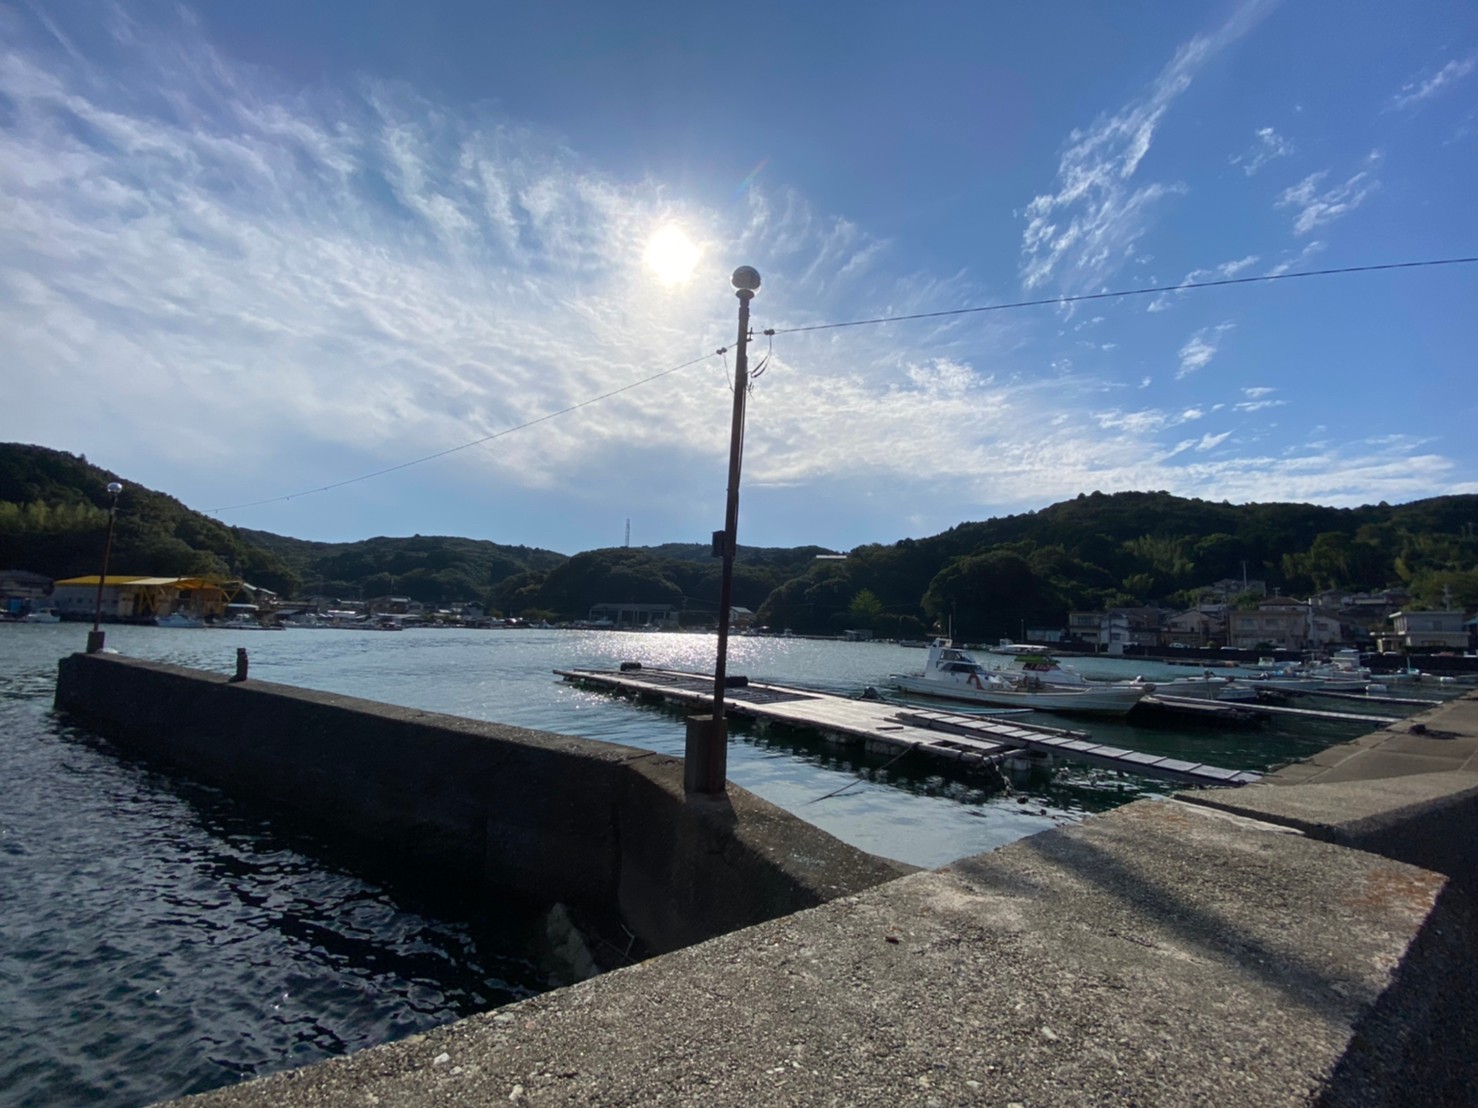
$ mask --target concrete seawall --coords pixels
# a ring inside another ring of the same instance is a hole
[[[564,902],[593,915],[616,915],[652,952],[671,950],[866,888],[910,870],[859,851],[740,789],[718,798],[685,799],[681,761],[627,747],[397,707],[351,698],[101,654],[77,654],[59,663],[56,706],[123,745],[250,798],[266,801],[391,869],[431,876],[474,893],[481,888],[515,893],[536,902]]]
[[[937,869],[869,884],[883,864],[860,855],[855,890],[830,900],[826,867],[802,863],[806,880],[764,874],[782,848],[732,847],[756,858],[756,888],[809,887],[814,904],[611,973],[392,1044],[188,1099],[204,1108],[367,1104],[814,1104],[1468,1105],[1478,1084],[1478,934],[1472,896],[1478,766],[1478,698],[1473,695],[1274,775],[1277,783],[1142,802]],[[669,881],[695,879],[724,859],[699,853],[722,842],[704,815],[683,814],[680,790],[644,775],[631,803],[666,794],[673,804],[621,816],[624,826],[641,826],[642,897],[660,898]],[[110,660],[68,659],[58,688],[100,720],[128,717],[136,735],[171,724],[177,705],[136,718],[136,695],[160,668]],[[533,813],[511,825],[535,851],[538,822]],[[654,839],[694,842],[674,864]],[[287,725],[286,709],[250,708],[253,719]],[[302,734],[270,740],[285,766]],[[707,895],[686,894],[673,913],[708,905]],[[291,690],[270,690],[276,698],[336,702]],[[736,794],[734,827],[744,827],[748,801]],[[692,832],[664,830],[668,819],[695,821]],[[232,699],[207,699],[193,707],[234,708]],[[791,822],[780,815],[777,837],[789,843]],[[250,725],[229,741],[251,745]],[[554,839],[571,833],[561,811]],[[487,726],[450,721],[453,733]],[[627,750],[629,768],[646,760]]]

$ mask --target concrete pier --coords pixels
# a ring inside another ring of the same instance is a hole
[[[1478,783],[1478,699],[1470,696],[1319,758],[1312,773],[1291,766],[1271,783],[1141,802],[937,869],[902,876],[406,1040],[188,1099],[199,1106],[587,1104],[822,1104],[1469,1105],[1478,1082],[1473,851]]]
[[[55,705],[130,749],[286,813],[389,873],[405,873],[470,894],[518,895],[536,904],[564,903],[588,926],[607,924],[616,938],[624,926],[648,951],[665,952],[892,879],[913,869],[865,854],[739,788],[717,797],[685,798],[681,760],[631,748],[104,654],[76,654],[60,662]]]

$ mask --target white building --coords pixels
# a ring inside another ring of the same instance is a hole
[[[1384,633],[1378,638],[1379,648],[1382,652],[1427,648],[1462,650],[1468,646],[1468,635],[1464,625],[1464,613],[1460,611],[1403,611],[1391,614],[1392,630]]]

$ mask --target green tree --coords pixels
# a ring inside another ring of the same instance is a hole
[[[885,615],[883,604],[870,589],[862,589],[854,595],[847,611],[847,620],[851,626],[860,629],[877,630]]]

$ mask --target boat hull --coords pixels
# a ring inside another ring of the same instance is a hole
[[[894,675],[889,679],[895,688],[918,695],[1000,707],[1025,707],[1057,713],[1119,717],[1126,715],[1145,694],[1146,690],[1126,687],[1102,688],[1045,688],[1040,689],[998,688],[987,682],[982,689],[966,683],[957,683],[918,676]]]

